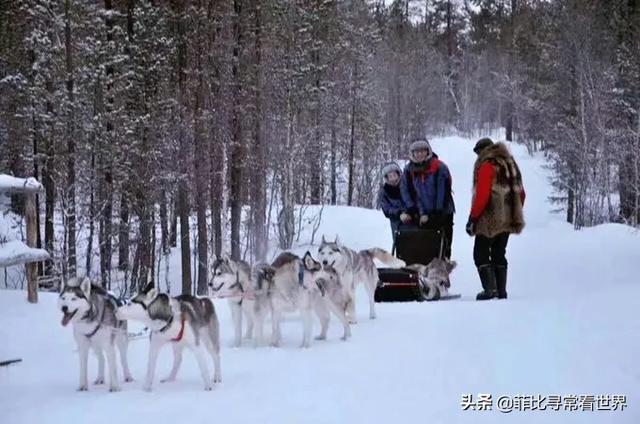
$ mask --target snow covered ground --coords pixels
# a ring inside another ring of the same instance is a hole
[[[284,324],[284,347],[231,348],[232,333],[226,301],[216,301],[223,332],[222,383],[211,392],[203,392],[194,357],[187,353],[176,383],[156,385],[154,393],[142,392],[148,341],[141,338],[130,343],[130,365],[137,381],[123,385],[123,392],[109,393],[104,386],[91,387],[89,392],[75,392],[78,376],[77,355],[70,328],[62,328],[54,294],[43,293],[37,305],[26,304],[26,293],[0,290],[0,361],[20,357],[24,362],[0,370],[0,424],[33,423],[139,423],[143,422],[236,423],[497,423],[640,423],[640,313],[640,233],[622,225],[607,225],[576,232],[558,216],[551,214],[547,199],[550,189],[540,157],[529,157],[521,146],[510,146],[521,166],[527,195],[525,214],[527,225],[522,235],[511,238],[507,255],[510,261],[508,301],[475,302],[475,295],[480,287],[472,260],[472,240],[463,232],[470,203],[471,171],[474,159],[471,141],[453,137],[435,140],[434,149],[452,170],[457,208],[453,255],[459,264],[452,277],[452,291],[462,293],[462,299],[428,303],[377,304],[378,319],[370,321],[362,287],[359,292],[358,312],[360,320],[348,342],[340,342],[341,329],[333,319],[327,342],[314,342],[309,350],[298,349],[302,329],[294,319]],[[336,237],[353,248],[391,247],[389,226],[380,211],[326,206],[318,236]],[[538,396],[547,397],[546,410],[498,412],[497,398],[520,400]],[[468,393],[476,401],[479,394],[492,394],[492,410],[463,410],[462,399]],[[172,362],[169,348],[160,357],[157,377],[167,374]],[[549,395],[565,398],[559,412],[551,409]],[[584,411],[580,396],[594,396],[593,411]],[[613,410],[613,396],[626,396],[626,407]],[[577,411],[564,410],[575,395]],[[90,377],[95,376],[96,364],[91,358]]]

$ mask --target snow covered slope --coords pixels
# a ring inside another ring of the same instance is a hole
[[[527,195],[525,214],[527,225],[523,235],[511,238],[508,251],[509,267],[508,301],[475,302],[475,295],[480,288],[472,259],[472,239],[463,233],[470,202],[471,170],[474,159],[471,141],[453,137],[435,140],[434,149],[452,169],[457,210],[453,254],[459,265],[452,276],[452,291],[462,293],[462,299],[437,303],[377,304],[378,319],[370,321],[362,287],[359,292],[359,321],[349,342],[340,342],[341,328],[332,320],[328,341],[314,342],[309,350],[298,349],[302,329],[294,319],[285,323],[283,348],[230,348],[232,334],[226,301],[215,301],[222,321],[224,346],[222,354],[223,383],[212,392],[203,392],[194,357],[187,353],[177,383],[157,385],[153,394],[140,390],[146,366],[147,340],[141,338],[130,343],[130,363],[136,382],[125,384],[121,393],[108,393],[104,386],[90,388],[90,392],[76,393],[78,373],[77,356],[70,329],[61,327],[54,295],[43,293],[39,305],[27,305],[25,292],[0,291],[0,360],[23,357],[23,363],[0,369],[0,423],[139,423],[143,422],[236,423],[537,423],[640,423],[640,320],[639,307],[640,234],[621,225],[607,225],[576,232],[549,211],[547,200],[550,190],[540,158],[530,157],[518,146],[510,146],[521,164]],[[389,226],[380,211],[326,206],[318,237],[339,238],[352,248],[391,247]],[[495,402],[501,396],[576,396],[578,411],[553,411],[547,402],[546,411],[500,413]],[[462,395],[471,394],[476,401],[479,393],[493,394],[492,411],[462,410]],[[607,397],[626,395],[626,407],[621,411],[603,410]],[[167,374],[172,363],[169,348],[161,353],[157,377]],[[582,411],[581,395],[606,396],[594,404],[595,411]],[[90,377],[95,376],[96,364],[90,361]]]

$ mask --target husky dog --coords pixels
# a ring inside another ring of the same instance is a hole
[[[312,311],[316,312],[322,324],[322,331],[318,339],[325,339],[326,335],[330,312],[336,314],[344,326],[344,334],[342,339],[346,340],[351,335],[348,321],[340,307],[336,306],[340,301],[338,274],[323,266],[312,258],[310,252],[306,252],[305,256],[301,259],[292,253],[286,252],[279,255],[270,266],[267,278],[269,303],[272,316],[272,345],[276,347],[280,346],[281,338],[280,323],[284,314],[296,312],[300,312],[302,316],[303,330],[303,338],[301,347],[308,348],[310,344],[312,325]],[[261,337],[262,322],[258,322],[258,337]]]
[[[219,323],[213,303],[210,299],[186,295],[171,297],[167,294],[161,293],[150,285],[142,292],[138,294],[117,310],[116,314],[119,319],[140,321],[148,325],[151,330],[149,355],[146,379],[143,388],[147,391],[151,391],[154,377],[157,359],[160,350],[165,344],[171,343],[174,354],[174,364],[168,377],[160,382],[174,381],[182,361],[182,351],[186,347],[193,351],[196,357],[204,384],[205,391],[212,390],[212,385],[208,373],[206,361],[206,352],[210,354],[213,360],[215,369],[213,379],[213,383],[221,382],[219,330]]]
[[[115,349],[116,345],[120,353],[120,360],[126,382],[133,381],[127,362],[127,322],[116,318],[116,310],[119,304],[116,298],[100,287],[92,284],[89,278],[80,278],[74,277],[63,283],[58,300],[58,307],[63,314],[62,325],[66,326],[71,322],[73,326],[73,334],[78,347],[80,363],[80,376],[79,391],[88,391],[88,381],[87,370],[89,349],[93,349],[98,359],[98,376],[94,384],[104,384],[104,360],[103,351],[106,355],[109,372],[109,391],[119,391]]]
[[[263,325],[266,318],[271,312],[272,307],[271,296],[273,289],[273,279],[275,272],[273,268],[267,263],[258,263],[252,269],[252,274],[251,278],[253,289],[253,294],[250,298],[253,302],[253,315],[255,336],[254,339],[254,347],[258,347],[263,340]]]
[[[449,277],[451,273],[457,266],[457,262],[446,259],[434,258],[428,265],[414,264],[406,267],[418,271],[420,281],[428,290],[427,300],[435,300],[448,295],[448,291],[451,285]]]
[[[242,325],[243,315],[246,317],[247,323],[245,338],[251,339],[253,334],[255,301],[255,290],[252,277],[251,268],[245,261],[234,261],[226,257],[214,261],[212,275],[209,281],[209,293],[210,297],[228,298],[228,302],[231,312],[234,328],[234,347],[240,347],[242,338]]]
[[[344,329],[342,340],[346,340],[351,334],[349,322],[345,312],[349,304],[353,301],[351,295],[353,294],[341,283],[339,274],[331,265],[322,265],[320,262],[316,261],[309,254],[304,257],[305,268],[314,276],[316,283],[321,291],[324,301],[317,304],[315,310],[319,318],[321,325],[321,334],[315,338],[318,340],[325,340],[330,320],[330,314],[333,313],[339,320],[342,324]]]
[[[324,235],[318,250],[319,258],[323,265],[330,265],[338,272],[341,282],[350,292],[350,300],[345,308],[351,325],[357,323],[355,303],[355,293],[358,283],[363,282],[368,293],[370,309],[369,318],[376,319],[374,294],[379,280],[377,269],[373,259],[377,259],[387,265],[400,268],[405,266],[405,262],[396,258],[383,249],[375,248],[368,249],[357,252],[345,246],[340,244],[337,236],[334,242],[326,241]]]

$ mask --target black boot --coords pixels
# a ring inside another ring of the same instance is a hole
[[[499,299],[507,299],[506,285],[507,283],[507,266],[498,265],[494,266],[494,270],[497,290]]]
[[[476,300],[488,300],[494,298],[498,296],[495,277],[493,269],[491,265],[482,265],[477,268],[480,279],[484,290],[477,295]]]

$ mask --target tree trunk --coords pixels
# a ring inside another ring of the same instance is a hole
[[[105,137],[99,148],[100,155],[99,166],[100,176],[99,201],[101,212],[99,241],[100,247],[101,281],[104,288],[110,289],[110,281],[112,250],[112,233],[113,185],[113,178],[111,160],[112,145],[114,141],[112,116],[114,103],[112,89],[114,74],[113,65],[109,62],[106,68],[106,113]],[[113,28],[114,24],[112,12],[112,0],[105,0],[105,19],[107,44],[111,43],[113,39]]]
[[[337,200],[337,161],[336,152],[337,146],[336,123],[336,117],[335,113],[332,114],[331,131],[330,161],[331,175],[330,187],[331,191],[331,204],[336,206]]]
[[[566,218],[568,223],[574,223],[575,207],[575,197],[574,190],[571,188],[568,189],[567,210],[567,214]]]
[[[120,211],[119,234],[118,246],[119,250],[118,255],[118,268],[123,271],[127,269],[129,265],[129,206],[127,196],[127,190],[123,187],[120,200]]]
[[[65,45],[66,61],[67,83],[66,82],[68,104],[66,130],[67,146],[67,179],[66,183],[67,187],[67,257],[68,275],[72,277],[76,275],[77,264],[76,253],[76,210],[75,169],[75,144],[74,121],[74,85],[72,45],[71,44],[71,19],[70,15],[71,1],[65,0],[64,6],[65,12]]]
[[[35,195],[26,192],[25,197],[25,211],[27,235],[27,245],[34,248],[37,241],[36,233],[37,231],[37,224],[36,220],[37,212],[35,205]],[[26,274],[28,285],[28,302],[33,303],[38,303],[37,267],[36,263],[28,263],[26,266]]]
[[[352,80],[351,100],[350,135],[349,151],[348,162],[348,198],[347,203],[350,207],[353,203],[353,197],[355,177],[354,175],[355,163],[354,150],[355,152],[355,125],[356,107],[357,101],[356,97],[357,91],[356,87],[358,76],[358,65],[356,62],[354,65]]]
[[[190,258],[190,232],[189,217],[190,209],[187,183],[189,174],[188,171],[189,151],[186,138],[184,132],[184,126],[186,121],[184,111],[186,98],[185,93],[186,70],[187,64],[187,41],[185,38],[185,32],[183,20],[184,9],[185,5],[179,0],[175,0],[174,4],[177,20],[177,64],[178,86],[178,107],[179,111],[178,134],[178,142],[180,155],[179,160],[181,173],[178,184],[178,211],[180,219],[180,235],[181,257],[182,283],[182,294],[191,294],[192,282]]]
[[[161,237],[161,245],[163,254],[168,254],[170,250],[169,245],[169,231],[168,224],[167,201],[167,195],[165,190],[163,189],[160,194],[160,215]]]
[[[240,95],[241,83],[241,74],[240,66],[242,42],[241,18],[242,6],[242,0],[234,0],[233,3],[235,14],[233,28],[234,40],[232,74],[233,106],[231,124],[232,137],[230,161],[230,197],[231,219],[231,258],[239,261],[241,253],[240,244],[240,233],[242,198],[242,162],[244,158],[243,149],[241,117],[242,111]]]
[[[202,152],[207,152],[208,148],[204,134],[202,111],[203,107],[203,92],[205,88],[203,80],[201,61],[201,57],[198,57],[198,88],[195,94],[194,127],[194,145],[195,186],[196,190],[195,196],[197,219],[197,242],[198,256],[197,279],[197,295],[203,295],[207,292],[208,246],[207,226],[206,217],[206,195],[208,191],[207,182],[209,173],[207,159],[207,155],[202,155]]]
[[[94,147],[91,154],[91,178],[89,206],[89,233],[87,241],[87,247],[85,261],[85,271],[86,275],[90,275],[92,267],[92,262],[93,244],[95,229],[95,182],[96,178],[95,159]],[[95,142],[91,144],[95,147]]]
[[[323,150],[321,145],[322,141],[321,126],[321,86],[320,63],[319,30],[317,23],[313,27],[314,37],[313,35],[314,45],[311,52],[311,59],[314,70],[314,85],[313,116],[313,129],[314,137],[311,146],[310,159],[310,203],[317,205],[321,203],[322,199],[322,186],[321,182],[322,166],[322,158]]]
[[[177,200],[173,194],[171,197],[171,204],[172,206],[170,216],[170,221],[169,246],[173,248],[177,247],[177,233],[179,209]]]
[[[261,77],[262,55],[262,30],[261,9],[259,3],[255,10],[255,54],[254,58],[255,80],[255,94],[254,101],[255,105],[254,124],[254,150],[257,157],[257,164],[253,167],[252,188],[251,192],[252,196],[252,203],[251,207],[253,228],[252,227],[253,245],[254,249],[253,256],[257,261],[262,261],[265,259],[267,247],[266,222],[265,218],[266,208],[266,148],[262,134],[262,122],[263,118],[262,105],[262,81]]]
[[[223,238],[222,229],[222,201],[223,179],[223,148],[220,134],[216,133],[214,143],[210,143],[210,183],[211,221],[213,237],[213,245],[214,253],[218,259],[222,253],[222,242]]]
[[[181,258],[182,282],[182,294],[191,294],[191,276],[190,253],[189,210],[189,202],[186,184],[187,183],[181,180],[178,191],[178,206],[180,218],[180,236]]]
[[[55,148],[54,139],[55,135],[54,128],[54,113],[52,101],[54,94],[54,88],[52,79],[48,78],[45,84],[47,92],[46,109],[49,122],[49,135],[45,141],[45,163],[43,169],[43,184],[45,192],[45,247],[48,252],[53,252],[55,239],[54,226],[55,197],[55,181],[54,177],[55,167]],[[45,268],[45,275],[51,275],[52,271],[52,261],[47,261]]]

